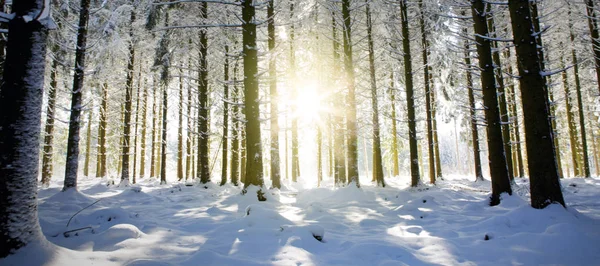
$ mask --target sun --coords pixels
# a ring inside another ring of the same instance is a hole
[[[292,99],[292,103],[296,106],[296,112],[292,116],[299,118],[300,121],[307,124],[320,123],[322,119],[321,116],[327,111],[326,107],[323,103],[324,95],[320,92],[318,83],[310,81],[298,87],[296,99]]]

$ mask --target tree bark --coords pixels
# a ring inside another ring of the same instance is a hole
[[[269,70],[270,114],[270,136],[271,140],[270,144],[271,168],[271,178],[273,187],[277,188],[281,188],[281,174],[280,165],[279,142],[279,118],[277,82],[276,56],[275,51],[275,46],[276,42],[275,37],[275,19],[274,0],[269,0],[267,8],[268,24],[268,46],[270,54],[269,57]]]
[[[210,134],[209,130],[208,95],[208,38],[207,29],[201,29],[200,32],[199,59],[200,57],[198,76],[198,100],[199,104],[198,115],[198,147],[197,170],[202,184],[210,183],[209,154],[209,140]],[[208,13],[207,2],[200,3],[200,19],[205,20],[207,19]]]
[[[81,110],[83,105],[82,98],[82,93],[84,82],[85,60],[87,44],[87,28],[89,17],[89,12],[90,0],[82,0],[80,6],[80,13],[77,37],[77,43],[75,55],[75,64],[71,104],[71,111],[69,123],[69,130],[67,144],[67,156],[65,169],[64,190],[77,187],[77,182],[79,159],[79,139]]]
[[[402,29],[402,33],[404,57],[405,87],[406,87],[408,128],[409,140],[410,158],[411,180],[411,186],[414,187],[418,186],[420,182],[419,157],[419,153],[418,151],[415,110],[412,65],[412,58],[410,48],[410,41],[407,8],[407,0],[400,0],[400,8]]]
[[[467,67],[466,74],[467,85],[469,102],[470,122],[471,126],[471,133],[473,149],[475,174],[476,178],[475,181],[483,181],[483,175],[481,165],[480,149],[479,140],[479,134],[477,126],[474,91],[473,87],[474,85],[471,70],[472,72],[472,65],[470,53],[470,45],[468,44],[468,40],[465,40],[465,55],[464,59],[466,67]],[[462,30],[466,37],[469,31],[466,27]],[[462,16],[467,15],[463,11]]]
[[[229,128],[229,103],[228,105],[229,97],[229,54],[229,48],[226,44],[225,48],[225,52],[224,73],[224,89],[223,96],[224,100],[223,113],[223,134],[222,157],[222,161],[221,186],[226,184],[228,178],[227,173],[228,158]]]
[[[55,113],[56,109],[57,81],[58,61],[59,60],[53,59],[50,75],[50,86],[48,92],[48,97],[45,127],[44,132],[44,136],[42,168],[42,173],[41,182],[44,187],[48,187],[53,174],[53,150]]]
[[[133,26],[135,22],[135,9],[132,9],[130,16],[130,21],[129,36],[131,39],[128,45],[129,47],[129,58],[127,66],[126,83],[123,128],[123,137],[121,171],[121,186],[128,186],[130,179],[129,173],[130,163],[130,149],[131,135],[131,120],[133,88],[133,81],[135,61],[135,50],[133,30]],[[130,2],[133,4],[133,0]]]
[[[392,151],[393,159],[392,157],[393,165],[393,176],[395,177],[399,176],[399,155],[398,153],[399,147],[398,143],[397,128],[396,114],[395,86],[393,70],[390,75],[390,87],[389,91],[391,107],[391,111],[392,133],[391,131],[392,137]]]
[[[10,21],[8,25],[9,32],[7,46],[7,55],[4,64],[3,82],[0,91],[0,151],[0,211],[0,258],[4,258],[30,243],[37,241],[42,241],[44,237],[41,231],[37,214],[37,185],[39,154],[39,142],[45,67],[46,45],[48,29],[36,19],[25,21],[24,16],[32,14],[41,14],[44,0],[22,0],[13,2],[13,10],[15,15]]]
[[[258,69],[258,60],[256,39],[257,37],[256,25],[254,21],[255,11],[255,7],[252,0],[243,0],[242,5],[242,13],[243,51],[244,73],[244,108],[246,123],[246,147],[247,155],[246,176],[244,186],[246,188],[250,185],[254,185],[260,187],[264,186],[263,177],[262,152],[260,122],[259,90]],[[257,196],[260,201],[266,200],[260,189]]]
[[[427,38],[427,34],[425,30],[425,13],[423,4],[423,0],[419,0],[418,5],[419,5],[420,15],[419,21],[421,34],[422,49],[422,53],[424,73],[424,85],[425,89],[426,109],[426,115],[428,150],[428,164],[429,170],[428,170],[430,182],[431,184],[435,184],[436,179],[434,146],[433,137],[432,112],[431,109],[432,104],[431,101],[431,91],[430,84],[428,59],[429,51],[429,44]]]
[[[493,206],[500,204],[500,195],[505,192],[512,196],[512,190],[507,166],[507,162],[504,150],[499,106],[498,105],[498,93],[496,89],[496,82],[494,72],[494,63],[492,57],[491,46],[491,42],[488,38],[489,34],[485,5],[483,0],[473,0],[471,6],[472,14],[474,22],[475,38],[477,45],[478,60],[481,71],[481,82],[485,109],[484,112],[487,125],[486,127],[487,137],[489,166],[492,184],[492,194],[490,200],[490,205]]]
[[[545,81],[541,73],[540,62],[544,59],[537,56],[537,43],[534,36],[531,15],[528,5],[529,0],[509,0],[509,8],[519,71],[526,138],[526,146],[530,181],[531,201],[532,207],[540,209],[552,203],[559,203],[565,207],[554,154],[553,136],[551,127],[547,87]]]
[[[343,186],[346,182],[346,172],[344,148],[344,119],[345,115],[343,103],[343,93],[339,90],[334,93],[336,99],[334,101],[334,120],[333,129],[335,137],[334,138],[334,180],[335,186]],[[331,15],[332,19],[333,68],[335,73],[340,73],[340,47],[337,36],[338,34],[336,16],[333,11]]]
[[[232,139],[231,158],[230,175],[231,183],[235,186],[239,186],[240,152],[240,114],[238,106],[239,92],[237,82],[237,77],[238,67],[237,63],[234,63],[233,76],[233,83],[232,100],[233,104],[231,114],[232,112]]]
[[[595,0],[585,0],[589,30],[590,28],[590,35],[594,57],[595,69],[597,81],[598,89],[600,93],[600,36],[598,27],[597,22],[598,18],[596,15],[594,4]]]
[[[377,94],[376,74],[375,63],[375,53],[372,29],[372,20],[369,0],[365,0],[366,6],[367,30],[367,38],[369,54],[370,83],[371,87],[371,97],[373,112],[372,114],[373,128],[373,178],[379,187],[385,187],[383,168],[383,162],[381,148],[380,128],[379,119],[379,114]]]

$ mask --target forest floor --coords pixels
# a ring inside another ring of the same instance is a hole
[[[408,177],[387,179],[387,188],[379,188],[364,179],[361,190],[353,186],[338,189],[332,187],[305,189],[298,185],[267,192],[267,202],[258,202],[254,188],[242,196],[240,188],[229,185],[187,186],[183,182],[160,186],[157,180],[145,179],[132,187],[107,186],[107,179],[82,178],[79,183],[79,191],[61,192],[61,180],[54,181],[50,187],[39,189],[39,216],[43,232],[49,242],[42,240],[1,261],[1,265],[232,265],[570,265],[598,265],[600,258],[600,179],[563,179],[563,192],[569,208],[553,205],[541,211],[529,207],[527,179],[517,179],[514,196],[504,195],[501,205],[493,207],[487,205],[490,183],[486,181],[476,183],[461,176],[452,176],[434,186],[424,185],[417,189],[408,187]],[[92,204],[71,219],[74,214]]]

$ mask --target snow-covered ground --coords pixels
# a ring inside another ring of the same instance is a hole
[[[477,183],[456,175],[435,185],[412,189],[408,187],[408,178],[387,179],[388,187],[378,188],[364,181],[360,190],[353,186],[336,189],[330,187],[309,189],[289,185],[280,191],[269,191],[267,202],[258,202],[254,191],[241,195],[241,189],[230,185],[186,186],[183,182],[160,186],[156,180],[143,180],[136,186],[125,188],[106,185],[108,180],[82,179],[79,183],[79,191],[60,192],[60,180],[55,181],[50,188],[39,190],[39,212],[43,233],[49,241],[30,245],[18,253],[0,261],[0,265],[286,265],[597,265],[600,261],[600,179],[567,179],[563,181],[563,190],[568,206],[567,210],[556,204],[540,211],[528,206],[527,179],[519,179],[512,197],[504,196],[500,206],[492,207],[487,206],[490,183],[486,181]],[[71,217],[80,210],[96,202],[92,206]]]

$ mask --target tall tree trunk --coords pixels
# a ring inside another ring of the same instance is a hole
[[[369,0],[365,0],[366,6],[367,30],[367,38],[369,53],[370,80],[371,88],[371,97],[373,112],[372,116],[373,126],[373,178],[377,183],[378,186],[385,187],[383,168],[383,162],[381,148],[378,101],[377,96],[376,72],[375,65],[375,54],[372,29],[372,20]]]
[[[292,153],[292,182],[297,182],[297,180],[300,175],[299,157],[298,136],[298,122],[297,103],[293,103],[291,106],[292,119],[291,124],[291,131]],[[298,96],[298,89],[296,85],[296,72],[295,74],[296,69],[294,44],[295,38],[295,25],[293,21],[294,19],[294,3],[297,1],[291,0],[290,3],[290,21],[291,19],[289,36],[290,42],[290,50],[291,86],[291,96],[293,100],[296,100]]]
[[[334,180],[335,186],[340,186],[346,183],[346,172],[344,148],[344,119],[345,115],[343,101],[343,94],[340,90],[335,93],[334,107],[334,121],[333,130],[335,135],[334,140]],[[337,27],[336,16],[334,12],[332,12],[332,29],[333,51],[333,63],[334,73],[340,73],[340,47],[337,36]]]
[[[107,125],[108,95],[108,86],[105,81],[102,86],[102,96],[100,108],[99,122],[98,133],[98,157],[97,155],[98,160],[97,164],[98,166],[96,170],[96,176],[101,178],[106,177],[107,171],[106,167],[107,155],[106,139]]]
[[[48,92],[48,98],[44,136],[42,168],[42,173],[41,182],[44,187],[48,187],[53,174],[53,149],[54,131],[55,113],[56,107],[57,83],[58,60],[53,59],[50,75],[50,86]]]
[[[392,137],[392,146],[393,176],[395,177],[399,176],[399,156],[398,152],[399,152],[397,131],[396,110],[395,90],[394,73],[392,69],[390,76],[390,86],[389,91],[391,107],[391,111],[392,133],[391,131]]]
[[[84,162],[84,176],[87,177],[89,176],[89,170],[91,151],[91,130],[93,109],[90,108],[88,116],[88,120],[86,134],[86,150]]]
[[[441,157],[439,147],[439,143],[438,138],[436,112],[437,114],[436,93],[435,89],[432,89],[430,94],[431,98],[431,111],[432,121],[433,137],[435,157],[436,171],[436,177],[441,180],[443,177],[441,165]],[[432,79],[429,83],[434,84]],[[430,70],[430,76],[432,71]],[[430,78],[431,80],[431,75]]]
[[[38,0],[22,0],[13,2],[13,11],[15,15],[10,21],[8,25],[9,32],[7,46],[7,55],[4,64],[3,80],[0,90],[0,151],[0,212],[0,258],[6,257],[32,242],[41,241],[44,237],[41,231],[37,214],[37,180],[39,169],[39,143],[45,67],[46,45],[48,30],[45,23],[48,18],[42,11],[51,12],[48,5],[44,11],[44,1]],[[41,23],[38,19],[24,19],[31,14],[40,14]]]
[[[224,89],[223,96],[224,100],[223,113],[223,134],[222,157],[222,170],[221,181],[220,186],[225,185],[227,181],[228,149],[229,137],[229,103],[228,105],[229,97],[229,83],[230,85],[229,76],[229,48],[226,44],[225,48],[225,52],[224,73]]]
[[[89,12],[90,0],[82,0],[80,6],[80,13],[77,37],[77,42],[75,58],[75,64],[71,104],[71,111],[69,123],[69,131],[67,143],[67,156],[65,169],[64,190],[77,187],[77,182],[79,159],[79,139],[81,110],[83,105],[82,98],[82,93],[84,82],[85,60],[87,44],[87,28],[89,17]]]
[[[554,152],[553,136],[550,119],[549,105],[546,83],[541,73],[540,62],[544,59],[537,56],[537,43],[534,37],[541,38],[538,34],[532,32],[533,28],[530,11],[528,6],[529,0],[509,0],[509,8],[519,70],[524,118],[530,182],[531,200],[532,207],[541,209],[552,203],[559,203],[565,207],[565,203],[562,195]]]
[[[426,104],[426,116],[428,149],[429,171],[429,178],[431,184],[435,184],[436,177],[435,164],[435,159],[433,137],[432,115],[431,106],[432,106],[431,99],[431,91],[430,84],[428,59],[429,51],[429,44],[427,38],[427,34],[425,28],[425,13],[423,4],[423,0],[419,0],[418,4],[420,12],[420,19],[419,17],[421,36],[423,65],[424,71],[424,81]]]
[[[500,194],[505,193],[512,194],[512,192],[506,158],[504,151],[504,142],[502,136],[502,132],[500,114],[498,103],[498,93],[496,89],[496,82],[494,72],[494,63],[492,58],[491,45],[491,41],[485,37],[489,36],[485,4],[483,0],[476,0],[471,3],[472,15],[474,20],[475,38],[477,45],[479,67],[481,70],[481,81],[485,110],[484,112],[487,125],[486,127],[487,137],[489,166],[492,184],[492,193],[489,205],[494,206],[500,204]]]
[[[561,74],[562,78],[563,87],[565,94],[565,104],[567,116],[567,120],[569,136],[569,144],[571,151],[572,162],[574,171],[574,176],[579,176],[582,174],[578,171],[581,169],[577,151],[578,143],[579,143],[576,124],[573,113],[573,107],[571,101],[571,94],[569,85],[568,80],[567,72],[563,71]],[[564,58],[561,54],[561,67],[564,68],[565,67]]]
[[[497,93],[497,98],[499,107],[501,123],[501,130],[505,157],[506,159],[506,164],[508,168],[508,173],[509,179],[512,183],[514,179],[513,171],[512,152],[510,134],[510,128],[506,93],[499,48],[498,46],[498,42],[494,40],[495,41],[490,41],[492,51],[492,59],[495,67],[494,69],[497,86],[496,85]],[[487,4],[487,20],[489,33],[489,37],[497,39],[495,24],[493,14],[491,10],[491,4]]]
[[[585,0],[587,16],[588,20],[588,24],[590,31],[590,35],[594,57],[595,69],[597,81],[598,88],[600,93],[600,36],[598,27],[597,22],[598,18],[596,15],[594,4],[595,0]]]
[[[184,98],[183,73],[183,65],[182,63],[179,72],[179,103],[178,110],[179,108],[178,121],[178,136],[177,169],[177,175],[178,181],[182,181],[184,177],[183,160],[183,119]]]
[[[281,188],[281,174],[280,165],[279,142],[279,118],[277,82],[277,76],[276,61],[275,46],[276,42],[275,37],[275,19],[274,0],[269,0],[267,8],[268,24],[268,46],[270,54],[269,57],[269,65],[270,111],[271,115],[270,120],[270,136],[271,140],[270,144],[271,168],[271,178],[273,187],[277,188]]]
[[[355,182],[356,186],[360,187],[358,167],[358,151],[357,128],[357,121],[355,87],[352,45],[351,36],[352,36],[351,31],[350,0],[342,0],[342,16],[344,21],[343,36],[343,40],[344,62],[346,83],[348,92],[346,106],[347,113],[346,117],[347,121],[347,132],[348,136],[347,143],[347,158],[348,162],[347,171],[347,178],[348,183]]]
[[[157,129],[158,119],[158,99],[157,95],[158,95],[157,87],[155,82],[155,78],[153,75],[152,89],[153,87],[153,96],[152,119],[152,123],[151,142],[151,146],[150,169],[150,177],[152,178],[156,177],[156,150]]]
[[[160,174],[161,184],[167,184],[166,177],[166,171],[167,149],[167,121],[168,99],[167,89],[168,87],[166,81],[163,81],[163,92],[162,115],[162,131],[161,148],[162,154],[161,152],[160,167]],[[167,71],[169,70],[164,70]]]
[[[262,187],[264,185],[263,178],[262,152],[260,123],[259,89],[258,70],[258,60],[256,38],[256,25],[254,21],[255,13],[255,7],[252,0],[243,0],[242,5],[242,13],[243,51],[244,73],[244,108],[246,124],[246,149],[247,153],[246,178],[244,185],[245,189],[250,185]],[[260,201],[266,200],[261,189],[257,196]]]
[[[466,74],[467,85],[469,102],[470,122],[471,126],[471,133],[473,149],[474,159],[475,174],[476,178],[475,181],[483,181],[483,173],[482,173],[480,152],[479,135],[477,125],[476,111],[475,106],[475,102],[472,73],[472,65],[470,53],[470,47],[467,40],[465,40],[465,55],[464,59],[466,67],[467,67]],[[466,26],[463,30],[464,35],[468,37],[468,30]],[[462,15],[465,16],[465,12],[462,12]]]
[[[199,104],[198,119],[198,155],[197,170],[200,177],[200,182],[203,184],[210,182],[209,156],[210,152],[209,147],[209,139],[210,135],[209,131],[208,102],[208,56],[207,52],[208,48],[208,38],[207,29],[201,29],[200,34],[199,57],[200,59],[198,75],[198,100]],[[200,18],[201,20],[207,19],[207,2],[201,3]]]
[[[121,186],[128,186],[130,181],[129,172],[130,157],[131,127],[131,120],[133,88],[133,81],[135,61],[135,50],[133,30],[133,26],[135,22],[135,8],[131,10],[130,17],[130,24],[129,35],[131,39],[129,45],[129,58],[127,66],[126,83],[123,128],[122,162],[121,169]],[[135,6],[134,1],[131,0],[132,6]]]
[[[192,124],[192,116],[193,118],[192,109],[192,87],[188,82],[187,91],[187,122],[186,147],[185,176],[186,182],[192,175],[192,169],[191,165],[193,161],[192,160],[193,153],[192,151],[193,135],[192,137],[194,128]],[[188,59],[188,75],[191,76],[191,63]],[[190,41],[191,44],[191,38]]]
[[[230,175],[231,183],[235,186],[239,186],[240,164],[240,115],[238,106],[239,92],[237,82],[237,78],[238,66],[237,62],[234,63],[233,76],[233,85],[232,100],[233,104],[231,114],[232,112],[232,139],[231,158]]]
[[[517,103],[516,88],[514,80],[511,79],[509,87],[510,92],[512,97],[510,100],[509,105],[514,133],[514,138],[515,148],[514,152],[515,156],[514,164],[517,171],[513,176],[524,177],[524,164],[522,156],[521,142],[520,131],[520,125],[519,118],[517,110]],[[513,76],[513,72],[510,52],[510,48],[505,50],[505,58],[507,58],[508,67],[507,68],[507,72],[509,76]]]
[[[575,82],[579,120],[579,127],[581,135],[581,155],[583,175],[586,179],[591,176],[590,169],[588,153],[588,147],[587,143],[585,121],[583,105],[581,89],[581,85],[579,75],[579,64],[576,51],[574,47],[575,45],[575,37],[573,31],[573,24],[571,16],[570,7],[569,8],[568,16],[569,18],[569,23],[571,46],[571,50],[573,67]]]
[[[414,187],[418,186],[420,182],[419,160],[417,140],[416,122],[414,96],[412,62],[412,58],[410,48],[410,41],[408,20],[407,7],[407,0],[400,0],[400,7],[402,30],[402,37],[403,41],[405,82],[407,103],[408,129],[409,138],[410,158],[411,180],[411,186]]]
[[[133,184],[136,184],[138,175],[137,168],[137,160],[138,148],[137,150],[138,144],[138,136],[139,118],[139,114],[142,109],[140,107],[140,93],[142,84],[142,80],[141,73],[142,64],[140,62],[140,68],[138,74],[138,81],[136,93],[136,106],[135,119],[134,136],[134,140],[133,147],[134,145],[133,162],[133,171],[132,180]],[[145,154],[141,153],[141,158],[143,158]]]

